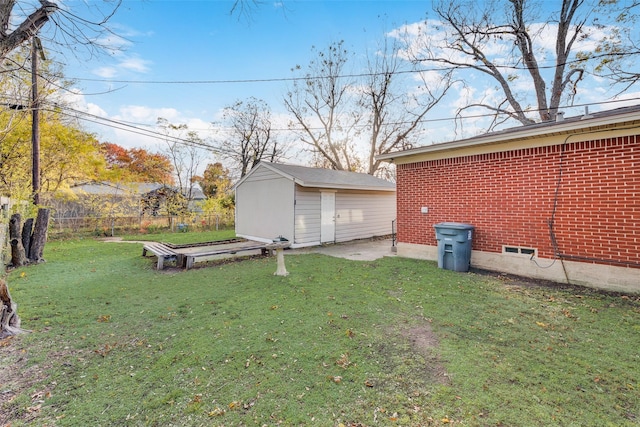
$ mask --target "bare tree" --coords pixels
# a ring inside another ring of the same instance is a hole
[[[98,2],[82,2],[72,8],[59,7],[56,2],[45,0],[39,0],[37,4],[30,1],[6,0],[0,2],[0,59],[5,59],[6,55],[32,37],[41,34],[44,26],[48,21],[53,21],[55,27],[45,33],[46,40],[52,44],[67,46],[73,51],[79,46],[84,46],[91,50],[97,47],[106,47],[100,45],[98,36],[110,31],[106,24],[120,6],[121,0]],[[83,11],[78,10],[79,6],[86,7]]]
[[[423,120],[430,110],[438,104],[447,93],[452,84],[450,73],[421,73],[414,69],[406,69],[409,63],[400,57],[400,46],[386,37],[383,46],[368,62],[368,72],[360,101],[366,120],[366,132],[362,132],[368,138],[369,146],[367,153],[366,172],[372,175],[379,171],[382,162],[375,157],[393,151],[412,148],[419,132],[424,126]],[[420,80],[421,84],[412,89],[402,85],[407,82],[402,78],[409,73]]]
[[[269,106],[265,101],[252,97],[244,101],[238,101],[224,109],[223,118],[230,129],[230,136],[218,144],[221,155],[232,162],[240,171],[240,178],[244,177],[256,164],[262,160],[274,162],[280,160],[284,154],[284,148],[274,137],[272,131],[271,112]]]
[[[349,76],[346,68],[352,56],[343,46],[343,42],[334,43],[325,51],[318,52],[318,58],[312,61],[304,78],[296,81],[285,97],[285,106],[294,116],[291,127],[312,152],[316,165],[339,170],[361,171],[373,175],[382,175],[381,164],[375,157],[396,150],[410,148],[415,142],[420,131],[424,129],[424,120],[429,111],[441,100],[451,86],[450,73],[421,73],[408,61],[402,57],[399,44],[390,39],[385,39],[381,48],[368,58],[366,73]]]
[[[28,16],[22,16],[21,22],[15,28],[11,29],[12,20],[15,15],[21,16],[22,7],[17,8],[17,0],[9,0],[0,2],[0,59],[4,59],[7,55],[24,42],[37,34],[45,23],[49,21],[51,15],[59,10],[57,4],[44,0],[40,0],[40,6],[36,8]]]
[[[583,57],[596,61],[595,72],[611,81],[613,86],[619,86],[619,93],[625,92],[640,81],[640,71],[637,64],[640,57],[640,45],[637,40],[637,26],[639,19],[637,13],[640,9],[640,0],[623,1],[619,0],[600,0],[599,10],[601,14],[608,18],[607,21],[614,24],[607,27],[607,35],[593,51],[581,52]]]
[[[189,131],[187,124],[182,124],[176,125],[163,118],[158,118],[158,126],[166,136],[165,141],[166,147],[164,153],[171,161],[174,168],[175,176],[180,192],[189,200],[191,200],[194,186],[194,182],[193,178],[197,176],[197,172],[202,160],[205,159],[202,148],[203,142],[195,131]]]
[[[346,77],[346,66],[352,54],[344,47],[344,40],[330,45],[325,51],[318,51],[314,46],[312,50],[317,54],[317,58],[312,60],[303,79],[294,81],[293,86],[286,95],[284,101],[286,108],[295,117],[289,126],[314,155],[317,166],[323,166],[338,170],[359,170],[361,165],[358,161],[354,142],[359,136],[359,124],[362,119],[362,112],[353,101],[350,90],[355,89],[355,80]],[[298,65],[295,70],[302,69]]]
[[[497,90],[502,96],[472,102],[463,108],[480,107],[495,113],[494,125],[507,118],[516,120],[525,125],[536,122],[529,114],[537,114],[541,121],[555,120],[561,100],[572,98],[585,72],[585,63],[577,55],[576,44],[590,36],[587,20],[592,9],[582,0],[561,0],[552,14],[542,21],[537,18],[544,9],[540,3],[532,0],[493,0],[479,3],[471,0],[440,0],[433,6],[439,21],[427,21],[427,28],[421,38],[424,43],[413,51],[416,60],[422,63],[434,63],[453,70],[469,70],[488,76],[497,83]],[[527,98],[522,95],[522,86],[531,88],[535,93],[533,105],[526,104]],[[554,49],[551,55],[544,45],[544,38],[553,33]],[[553,62],[551,68],[539,64]]]

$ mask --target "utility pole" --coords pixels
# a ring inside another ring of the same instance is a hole
[[[32,145],[32,181],[33,201],[35,205],[39,205],[40,201],[40,142],[39,119],[38,79],[37,75],[38,69],[38,50],[40,53],[40,57],[45,61],[45,57],[39,37],[33,36],[32,41],[32,53],[31,57],[32,61]]]

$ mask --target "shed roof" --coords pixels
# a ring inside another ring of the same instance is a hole
[[[308,167],[303,166],[274,163],[262,161],[251,170],[242,180],[237,183],[235,187],[239,185],[262,166],[290,180],[303,187],[316,187],[332,189],[345,189],[358,190],[381,191],[395,191],[395,184],[368,174]]]
[[[411,149],[389,153],[377,156],[378,160],[388,160],[392,161],[409,157],[448,151],[465,148],[501,144],[505,142],[531,140],[547,136],[568,135],[579,133],[592,132],[615,128],[617,126],[634,126],[640,128],[640,105],[624,107],[592,113],[585,115],[569,117],[554,121],[531,124],[483,134],[469,138],[447,142],[428,145]]]

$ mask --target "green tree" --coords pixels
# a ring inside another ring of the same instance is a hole
[[[62,190],[79,181],[100,179],[106,171],[106,164],[95,136],[63,121],[63,116],[51,112],[41,115],[41,166],[40,175],[43,191],[52,192]],[[20,200],[31,193],[31,118],[29,114],[17,114],[13,112],[0,111],[0,128],[5,129],[0,141],[0,194]]]
[[[226,192],[231,186],[230,171],[220,163],[216,163],[207,165],[202,176],[194,176],[193,180],[199,183],[205,196],[212,198],[217,196],[219,194]]]

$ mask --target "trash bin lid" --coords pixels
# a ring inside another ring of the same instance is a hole
[[[437,229],[442,228],[464,230],[473,229],[474,227],[473,225],[464,223],[452,222],[440,222],[442,223],[434,224],[433,227]]]

